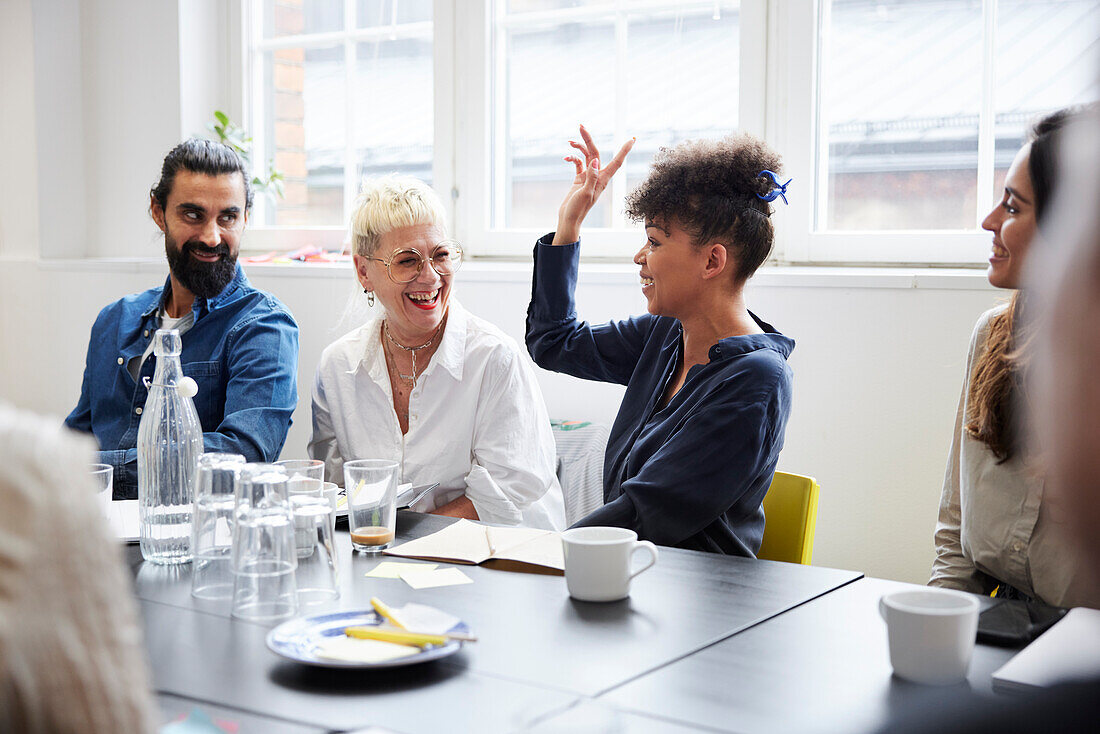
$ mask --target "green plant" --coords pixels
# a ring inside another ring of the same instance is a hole
[[[207,127],[215,134],[220,142],[232,148],[244,159],[246,163],[251,164],[252,144],[253,138],[245,130],[235,123],[223,111],[217,110],[214,113],[214,120],[208,123]],[[251,182],[255,190],[265,194],[272,198],[283,198],[285,177],[281,171],[275,167],[273,159],[268,161],[267,178],[254,177]]]

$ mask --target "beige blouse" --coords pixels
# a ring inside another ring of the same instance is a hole
[[[1100,606],[1100,597],[1078,560],[1076,548],[1055,502],[1045,495],[1043,480],[1027,470],[1027,458],[1019,454],[1001,464],[984,443],[971,438],[964,430],[970,374],[984,352],[992,318],[1007,308],[1005,304],[984,313],[976,324],[970,344],[966,374],[942,491],[935,541],[937,555],[929,584],[988,595],[1002,580],[1026,594],[1058,606]]]
[[[97,734],[157,731],[157,717],[142,649],[142,633],[129,579],[118,544],[101,518],[87,469],[94,456],[92,442],[62,427],[60,421],[44,419],[0,404],[0,732]]]

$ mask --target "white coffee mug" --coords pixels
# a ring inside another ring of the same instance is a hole
[[[570,596],[578,600],[600,602],[621,600],[629,596],[630,583],[633,578],[654,565],[658,556],[656,546],[648,541],[638,541],[635,531],[614,527],[584,527],[567,530],[562,533],[566,580]],[[637,571],[631,571],[633,553],[640,549],[646,550],[650,557],[649,562]]]
[[[980,604],[977,597],[963,592],[941,589],[918,589],[890,593],[880,598],[879,611],[887,625],[890,660],[896,676],[915,682],[934,685],[947,685],[965,681],[975,644]]]

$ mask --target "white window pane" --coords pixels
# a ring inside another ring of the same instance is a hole
[[[832,0],[827,24],[821,26],[821,143],[828,146],[818,185],[825,187],[825,197],[819,197],[818,228],[849,230],[946,229],[974,228],[976,219],[978,131],[981,102],[982,54],[982,2],[975,0]]]
[[[370,28],[390,26],[401,24],[423,22],[432,20],[432,0],[356,0],[358,26],[362,28]]]
[[[529,12],[549,11],[597,6],[604,6],[613,5],[617,0],[507,0],[506,7],[506,12],[510,14],[517,14]]]
[[[345,67],[343,46],[318,49],[281,49],[263,54],[265,108],[263,133],[269,155],[285,177],[285,197],[266,207],[266,224],[287,226],[338,225],[343,223],[344,144],[346,111]]]
[[[263,24],[264,38],[274,38],[305,34],[340,31],[344,29],[344,0],[263,0]]]
[[[432,183],[433,133],[433,95],[432,42],[430,37],[422,39],[405,39],[377,42],[364,42],[356,45],[356,61],[352,92],[355,126],[354,138],[355,156],[359,177],[398,172],[415,176]]]
[[[575,174],[572,166],[561,159],[572,152],[565,139],[578,136],[577,126],[580,121],[599,136],[596,144],[610,148],[614,134],[615,86],[615,29],[612,22],[575,23],[567,22],[509,31],[506,40],[506,79],[496,81],[505,88],[505,130],[494,132],[503,136],[504,181],[494,181],[494,186],[504,186],[503,212],[495,212],[496,221],[506,227],[553,228],[558,206]],[[609,226],[609,209],[603,197],[585,220],[593,226]]]
[[[621,196],[645,175],[656,149],[690,138],[723,136],[736,130],[738,122],[739,25],[737,0],[701,3],[651,3],[643,6],[624,3],[510,0],[502,32],[504,60],[496,66],[505,76],[495,80],[498,128],[494,129],[495,169],[493,223],[497,227],[550,228],[559,205],[573,178],[575,170],[561,158],[574,152],[565,141],[578,135],[577,124],[583,122],[592,133],[603,157],[609,159],[629,135],[639,140],[615,186],[601,198],[585,222],[590,227],[621,227],[626,224],[621,215]]]
[[[1025,139],[1029,125],[1042,115],[1067,106],[1094,102],[1100,95],[1097,64],[1100,47],[1100,4],[1094,0],[998,0],[996,42],[995,131],[996,139],[994,200],[999,202],[1008,166]],[[985,202],[983,208],[990,208],[995,202]]]
[[[689,12],[671,10],[632,14],[628,26],[627,45],[626,132],[638,139],[625,167],[626,190],[631,190],[644,179],[654,155],[661,146],[671,146],[686,139],[723,137],[738,129],[739,71],[739,2],[723,2]]]

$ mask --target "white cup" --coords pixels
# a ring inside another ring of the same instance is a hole
[[[895,592],[882,596],[879,602],[879,611],[887,625],[890,659],[896,676],[915,682],[933,685],[945,685],[958,683],[966,679],[975,644],[980,604],[975,596],[958,591],[938,589],[920,589]]]
[[[630,582],[634,577],[653,566],[658,556],[656,546],[648,541],[638,541],[635,531],[614,527],[584,527],[563,531],[562,536],[567,586],[570,596],[578,600],[600,602],[621,600],[629,596]],[[631,571],[633,552],[644,548],[650,555],[650,561],[637,571]]]

